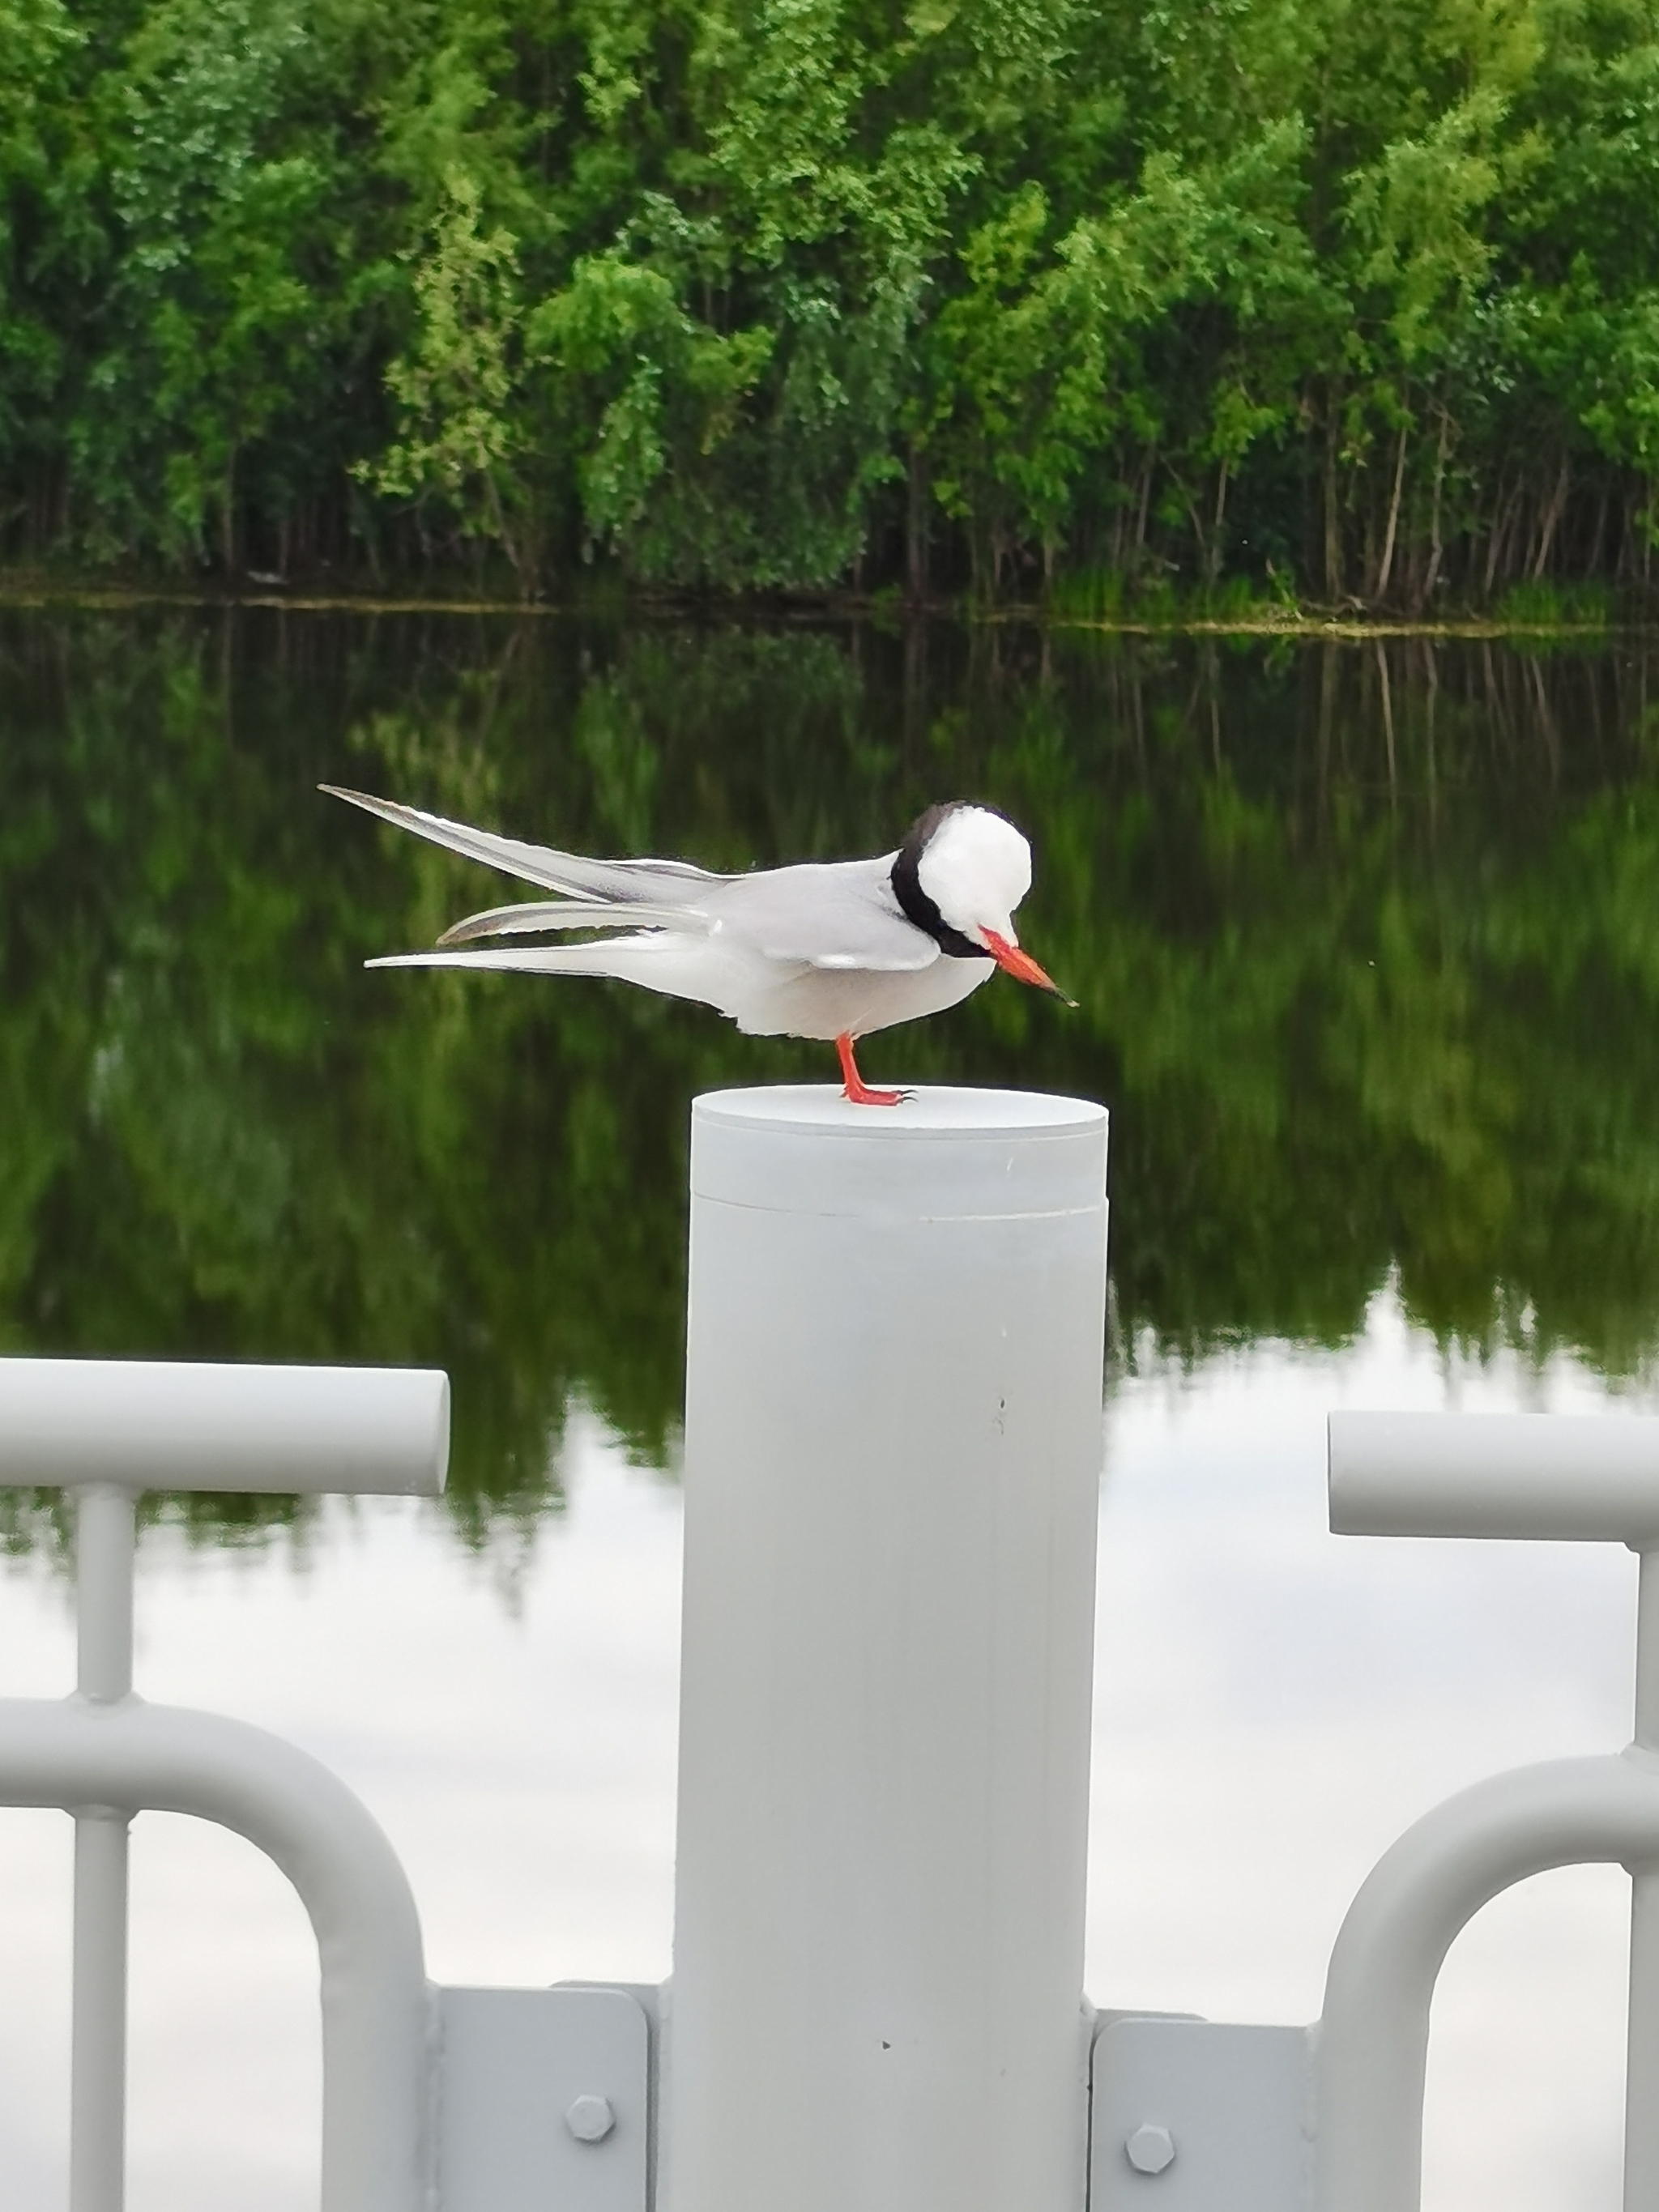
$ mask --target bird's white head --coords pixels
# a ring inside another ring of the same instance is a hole
[[[963,804],[945,809],[916,856],[917,881],[947,926],[974,943],[988,945],[988,930],[1012,945],[1017,943],[1012,915],[1030,889],[1032,874],[1030,847],[1023,835],[1004,817],[985,807]]]
[[[1011,916],[1032,883],[1031,852],[1025,837],[1005,817],[990,809],[960,801],[930,809],[917,820],[894,861],[891,884],[901,908],[913,924],[934,937],[945,955],[961,957],[985,955],[1017,979],[1062,998],[1066,996],[1018,945]]]

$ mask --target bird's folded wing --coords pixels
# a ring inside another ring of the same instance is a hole
[[[891,854],[876,860],[831,864],[802,864],[726,880],[698,902],[718,927],[738,943],[770,958],[830,969],[904,972],[925,969],[941,956],[938,942],[906,919],[890,890]]]
[[[608,973],[605,963],[619,945],[629,947],[660,941],[642,937],[582,943],[575,945],[549,945],[440,951],[374,957],[363,962],[366,969],[398,968],[450,968],[532,973]]]
[[[626,905],[575,899],[514,903],[468,916],[445,931],[437,941],[440,947],[461,945],[489,937],[582,928],[607,929],[663,928],[693,933],[706,933],[711,927],[707,917],[697,908],[639,904]]]
[[[732,880],[681,861],[649,860],[613,861],[595,860],[517,841],[360,792],[324,784],[318,787],[398,826],[471,859],[554,891],[635,906],[646,902],[674,904],[695,902],[707,887]]]

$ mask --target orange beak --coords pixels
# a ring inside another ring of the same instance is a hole
[[[1060,999],[1067,1006],[1075,1006],[1077,1002],[1062,991],[1030,957],[989,928],[981,928],[980,934],[987,949],[998,966],[1021,982],[1032,986]]]

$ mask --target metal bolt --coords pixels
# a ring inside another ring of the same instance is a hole
[[[1176,2148],[1169,2129],[1157,2124],[1142,2124],[1132,2131],[1126,2140],[1124,2148],[1130,2164],[1137,2172],[1156,2176],[1169,2166],[1176,2156]]]
[[[574,2099],[565,2112],[565,2123],[571,2135],[580,2142],[597,2143],[607,2137],[616,2126],[616,2114],[608,2099],[600,2094],[583,2094]]]

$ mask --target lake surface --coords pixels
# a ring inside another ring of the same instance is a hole
[[[888,849],[924,804],[959,794],[1004,806],[1037,848],[1021,939],[1082,1003],[1074,1013],[997,979],[957,1012],[870,1041],[872,1079],[982,1081],[1083,1092],[1112,1108],[1113,1251],[1089,1990],[1096,2000],[1280,2021],[1312,2017],[1335,1923],[1376,1853],[1437,1796],[1507,1762],[1617,1743],[1629,1725],[1631,1562],[1595,1547],[1341,1544],[1322,1529],[1319,1425],[1332,1403],[1649,1407],[1659,1332],[1659,757],[1647,647],[1124,640],[1030,632],[164,611],[0,615],[0,1350],[434,1363],[455,1379],[456,1467],[444,1507],[291,1510],[248,1499],[155,1509],[141,1559],[139,1687],[262,1719],[319,1752],[368,1799],[410,1866],[441,1978],[658,1978],[668,1968],[686,1120],[700,1089],[832,1074],[828,1048],[742,1037],[711,1013],[592,982],[362,971],[500,895],[501,881],[317,795],[328,779],[577,850],[677,854],[723,868]],[[295,1907],[242,1846],[149,1815],[137,1827],[134,2212],[297,2212],[315,2197],[312,1966]],[[1616,2202],[1623,1887],[1599,1869],[1550,1877],[1490,1910],[1455,1954],[1437,2013],[1428,2201],[1441,2212],[1609,2212]],[[66,1850],[56,1814],[0,1821],[0,2137],[42,2209],[59,2185]],[[52,1693],[71,1671],[58,1526],[48,1504],[6,1499],[0,1691]]]
[[[579,1397],[653,1464],[670,1458],[680,1402],[686,1116],[696,1090],[834,1072],[827,1048],[741,1037],[717,1017],[607,982],[363,972],[366,956],[423,945],[502,882],[317,794],[332,779],[583,851],[678,854],[723,868],[884,850],[933,799],[981,796],[1027,827],[1038,856],[1022,936],[1082,1003],[1075,1014],[999,979],[959,1011],[870,1042],[874,1078],[976,1080],[1080,1091],[1113,1109],[1114,1376],[1267,1337],[1340,1348],[1385,1280],[1440,1344],[1543,1358],[1566,1348],[1620,1384],[1648,1372],[1659,1328],[1659,750],[1644,648],[1522,653],[1498,644],[1188,642],[984,629],[586,628],[563,621],[240,613],[0,614],[0,1333],[16,1351],[432,1361],[456,1377],[456,1511],[471,1528],[553,1502],[549,1443]]]

